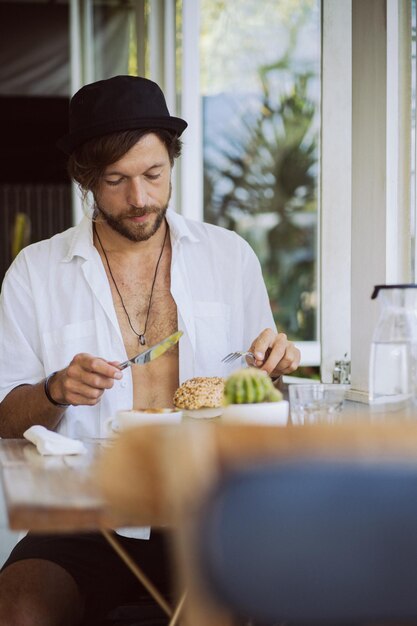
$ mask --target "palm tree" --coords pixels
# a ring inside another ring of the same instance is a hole
[[[205,194],[206,220],[240,232],[243,218],[251,216],[259,222],[262,215],[269,217],[269,226],[260,238],[258,229],[242,232],[262,260],[264,273],[277,326],[284,329],[295,340],[310,340],[315,337],[316,311],[316,280],[315,275],[317,212],[316,182],[318,163],[318,132],[315,125],[317,112],[315,104],[309,96],[310,81],[315,77],[312,73],[292,71],[292,89],[275,98],[271,85],[279,73],[289,74],[290,53],[287,53],[279,62],[259,69],[262,94],[256,116],[245,116],[242,120],[242,131],[238,137],[230,135],[227,148],[220,148],[217,155],[205,161]]]

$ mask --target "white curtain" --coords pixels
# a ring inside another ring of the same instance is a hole
[[[0,3],[0,95],[27,96],[69,96],[69,30],[68,9],[67,5],[4,3]]]
[[[67,4],[32,4],[8,2],[0,2],[0,96],[57,96],[70,97],[69,31],[69,12]],[[94,37],[92,43],[96,80],[128,72],[129,39],[129,9],[124,7],[106,7],[95,4],[94,13]]]

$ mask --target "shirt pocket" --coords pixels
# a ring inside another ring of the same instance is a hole
[[[195,376],[221,376],[223,371],[223,365],[220,360],[230,351],[230,321],[231,309],[230,305],[220,302],[194,301],[194,308],[196,339],[195,370]]]
[[[48,365],[47,369],[57,370],[67,366],[74,356],[79,353],[89,353],[95,355],[97,350],[96,325],[94,320],[88,320],[86,321],[63,325],[63,326],[52,331],[44,332],[42,338],[45,356],[45,361]]]

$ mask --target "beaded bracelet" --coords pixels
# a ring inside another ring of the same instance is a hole
[[[47,398],[49,402],[55,406],[64,408],[70,406],[69,404],[58,403],[58,402],[53,399],[50,393],[49,388],[49,379],[57,373],[56,371],[50,374],[45,378],[44,385],[44,391]]]

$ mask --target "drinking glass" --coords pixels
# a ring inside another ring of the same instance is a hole
[[[349,385],[317,383],[310,383],[306,384],[290,384],[289,389],[290,411],[292,425],[300,425],[318,423],[333,423],[340,420],[340,414],[342,410],[346,391],[349,387]]]

